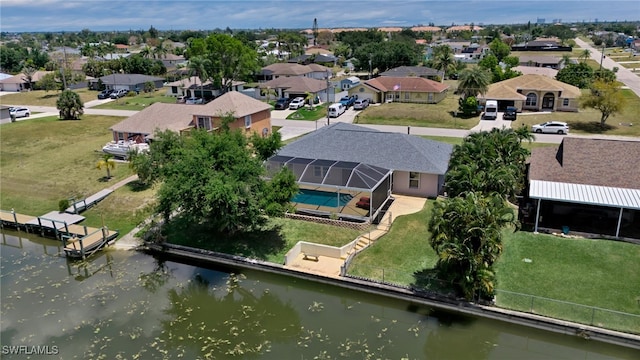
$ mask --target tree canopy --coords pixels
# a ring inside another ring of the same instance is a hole
[[[594,76],[594,72],[592,68],[584,62],[580,62],[576,64],[570,64],[566,65],[563,69],[559,70],[556,76],[556,80],[575,86],[582,89],[589,88]]]
[[[84,105],[79,95],[71,90],[64,90],[60,95],[57,101],[57,109],[59,110],[60,118],[66,120],[78,120],[80,116],[84,113]]]
[[[261,157],[255,156],[250,149],[246,136],[239,131],[223,131],[215,134],[197,129],[188,136],[180,136],[171,132],[158,133],[155,141],[151,143],[150,152],[137,155],[130,160],[141,180],[147,183],[157,182],[161,184],[158,192],[159,204],[156,212],[163,215],[166,221],[170,221],[172,215],[177,213],[194,224],[208,224],[215,232],[232,234],[240,231],[256,229],[266,221],[265,214],[278,215],[287,209],[290,199],[298,191],[294,176],[286,167],[270,181],[263,180],[264,170]]]
[[[583,94],[580,99],[580,105],[584,108],[592,108],[601,111],[600,126],[604,127],[607,120],[610,116],[618,113],[623,110],[626,101],[621,91],[621,87],[614,82],[609,82],[600,80],[596,80],[592,85],[589,94]]]

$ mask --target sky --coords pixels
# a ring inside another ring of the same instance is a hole
[[[80,0],[1,0],[0,5],[0,31],[8,32],[79,31],[83,29],[102,31],[148,30],[151,25],[160,30],[211,30],[217,28],[246,29],[275,28],[304,29],[311,28],[316,17],[319,28],[360,27],[408,27],[433,23],[440,26],[461,25],[534,23],[540,18],[550,23],[555,19],[565,23],[588,21],[640,21],[640,0],[564,0],[560,1],[528,0],[403,0],[326,0],[322,1],[304,0],[257,1],[249,0]]]

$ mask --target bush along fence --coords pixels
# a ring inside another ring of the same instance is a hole
[[[496,290],[495,305],[500,308],[518,311],[602,328],[634,334],[640,334],[640,315],[628,313],[554,299],[502,290]],[[404,288],[444,298],[457,299],[452,290],[451,284],[435,278],[435,274],[426,271],[417,273],[410,273],[397,269],[358,265],[356,272],[348,269],[353,257],[349,257],[341,269],[341,274],[346,277]]]

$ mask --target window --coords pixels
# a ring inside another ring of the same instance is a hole
[[[428,93],[428,102],[431,103],[434,101],[433,97],[433,93]]]
[[[526,99],[525,106],[536,106],[537,104],[537,95],[534,93],[528,93]]]
[[[420,173],[416,172],[409,172],[409,188],[419,188],[420,177]]]
[[[405,100],[410,100],[411,97],[410,96],[411,94],[409,92],[405,92]]]
[[[200,129],[204,129],[208,131],[210,131],[212,128],[211,118],[209,117],[197,117],[197,127]]]
[[[314,166],[314,177],[323,178],[325,177],[328,169],[327,167],[319,166]]]
[[[395,99],[398,100],[400,99],[400,94],[401,93],[397,92],[395,94]]]
[[[564,100],[563,98],[563,106],[565,107],[569,106],[569,99],[565,98]]]
[[[245,127],[246,128],[250,128],[252,123],[251,115],[247,115],[244,117]]]
[[[125,139],[124,134],[125,133],[119,132],[117,134],[119,142],[120,141]]]

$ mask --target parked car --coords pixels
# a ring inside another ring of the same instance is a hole
[[[186,105],[187,104],[203,104],[204,102],[202,98],[192,97],[190,97],[185,100]]]
[[[284,110],[288,108],[290,104],[291,100],[288,98],[278,98],[276,102],[274,108],[277,110]]]
[[[303,107],[305,102],[303,97],[296,97],[291,101],[289,105],[289,109],[294,110],[296,110]]]
[[[97,95],[98,100],[99,99],[108,99],[113,92],[115,90],[111,89],[106,89],[102,91]]]
[[[517,118],[517,108],[515,107],[510,106],[505,109],[503,116],[503,120],[516,120]]]
[[[564,122],[551,121],[547,122],[541,124],[533,125],[531,130],[536,133],[540,133],[563,134],[569,134],[569,128],[568,124]]]
[[[345,96],[340,99],[339,102],[345,106],[345,108],[348,108],[354,104],[357,99],[357,95],[354,95],[350,96]]]
[[[185,97],[187,96],[178,96],[176,99],[176,103],[184,104],[185,103],[187,98]]]
[[[346,108],[343,104],[339,103],[334,103],[328,107],[328,116],[331,117],[336,118],[338,117],[345,112]]]
[[[353,106],[354,109],[357,110],[361,110],[366,109],[369,105],[369,99],[359,99],[357,100],[356,100]]]
[[[12,117],[17,118],[24,117],[28,117],[30,116],[30,112],[29,108],[23,107],[11,107],[9,110],[11,118]]]
[[[111,93],[110,96],[111,99],[117,99],[125,96],[128,92],[128,90],[126,89],[120,89]]]
[[[483,119],[493,120],[497,119],[498,113],[498,102],[495,100],[487,100],[485,105]]]

